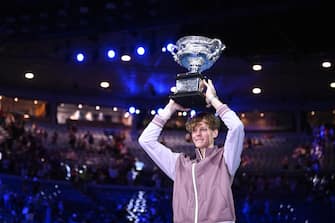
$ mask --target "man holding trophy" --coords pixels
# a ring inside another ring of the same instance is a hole
[[[178,53],[172,52],[176,61],[189,69],[191,72],[177,76],[177,91],[170,98],[162,113],[156,115],[144,130],[139,139],[139,143],[150,157],[162,170],[169,177],[174,181],[173,202],[173,218],[175,223],[215,223],[219,222],[232,223],[236,220],[233,196],[231,188],[234,176],[240,164],[240,157],[242,152],[244,136],[244,127],[237,115],[225,104],[219,99],[212,81],[203,77],[200,72],[209,68],[219,56],[223,49],[221,41],[200,36],[188,36],[180,39],[174,49]],[[220,121],[214,114],[202,112],[189,119],[186,124],[186,128],[190,133],[195,147],[196,159],[192,160],[184,154],[172,152],[171,149],[160,143],[158,139],[165,124],[176,111],[185,111],[191,108],[201,106],[213,107],[220,118],[228,129],[226,139],[223,147],[219,148],[214,142],[219,133]],[[214,40],[217,44],[213,45]]]

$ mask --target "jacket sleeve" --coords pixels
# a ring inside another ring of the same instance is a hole
[[[180,154],[181,153],[176,153],[171,151],[170,149],[159,142],[158,139],[160,135],[164,125],[166,121],[158,116],[157,114],[154,118],[144,130],[138,140],[141,146],[149,156],[155,163],[167,176],[173,180],[175,179],[175,168],[176,162]]]
[[[231,176],[234,176],[240,164],[241,159],[241,155],[243,148],[244,132],[244,128],[243,124],[235,112],[231,110],[228,106],[223,104],[217,109],[217,113],[228,129],[224,145],[224,159],[226,163],[229,172]]]

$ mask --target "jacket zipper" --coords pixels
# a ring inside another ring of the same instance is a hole
[[[196,184],[195,173],[195,163],[193,163],[192,166],[192,178],[194,190],[195,196],[195,214],[194,223],[197,223],[198,221],[198,196]]]

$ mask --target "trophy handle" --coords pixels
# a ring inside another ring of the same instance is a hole
[[[175,61],[179,63],[179,61],[177,53],[176,54],[175,50],[178,50],[178,46],[177,46],[173,44],[170,45],[170,50],[169,50],[171,54],[172,54]]]
[[[171,54],[175,57],[176,55],[175,49],[176,51],[178,48],[176,45],[172,44],[170,46],[170,50],[169,50]]]
[[[210,45],[214,45],[214,46],[216,45],[217,46],[214,52],[210,54],[208,58],[211,60],[212,60],[212,58],[218,57],[220,55],[221,51],[222,51],[227,47],[218,39],[212,39],[212,42],[211,40]]]

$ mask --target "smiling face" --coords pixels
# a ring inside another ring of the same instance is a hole
[[[192,138],[192,140],[196,148],[200,149],[204,149],[209,148],[214,146],[214,140],[218,135],[218,131],[217,129],[213,130],[210,128],[206,121],[206,120],[203,119],[203,120],[197,123],[192,130],[191,134]]]

